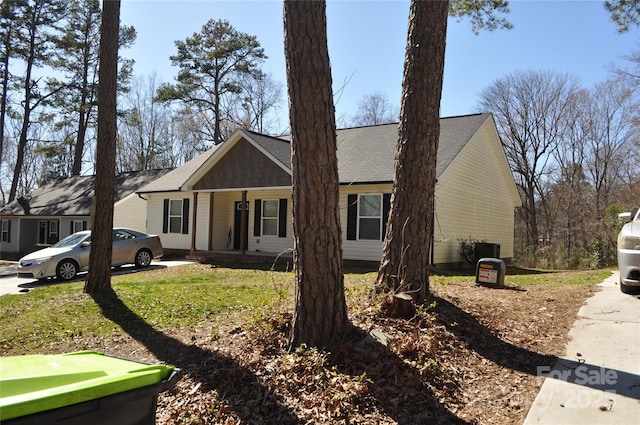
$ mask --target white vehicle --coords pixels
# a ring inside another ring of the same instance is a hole
[[[634,288],[640,291],[640,208],[635,212],[635,216],[630,212],[620,214],[619,218],[628,222],[622,228],[618,236],[618,245],[617,250],[620,275],[620,290],[625,293],[630,293]]]

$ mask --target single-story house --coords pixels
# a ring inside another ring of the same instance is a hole
[[[94,194],[95,176],[75,176],[50,182],[36,189],[30,196],[18,198],[0,208],[1,231],[0,238],[0,248],[3,258],[16,257],[32,252],[43,246],[53,244],[72,233],[91,228],[91,211]],[[170,169],[137,171],[118,174],[115,179],[114,214],[114,227],[126,227],[146,232],[147,202],[137,195],[137,190],[168,173]]]
[[[183,251],[197,258],[235,253],[241,255],[276,255],[291,249],[293,244],[290,144],[288,138],[277,138],[241,129],[234,132],[229,139],[147,185],[138,192],[147,200],[147,230],[161,236],[165,250]],[[460,240],[471,239],[499,244],[501,258],[509,261],[513,255],[514,211],[521,203],[492,115],[484,113],[441,119],[441,131],[438,154],[433,261],[438,267],[455,266],[461,263],[459,252]],[[397,123],[337,130],[341,220],[343,232],[343,255],[345,260],[376,262],[380,260],[383,243],[385,220],[391,194],[398,129]]]

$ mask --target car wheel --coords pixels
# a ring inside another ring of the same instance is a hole
[[[73,279],[77,275],[78,271],[78,267],[76,263],[72,260],[64,260],[59,263],[56,270],[56,274],[58,279],[66,281]]]
[[[152,261],[153,257],[152,253],[148,250],[146,249],[142,249],[136,253],[135,262],[135,266],[138,268],[144,268],[150,265],[151,261]]]

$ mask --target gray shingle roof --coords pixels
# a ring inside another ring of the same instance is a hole
[[[212,156],[220,145],[216,145],[177,168],[166,174],[160,178],[153,181],[138,190],[141,193],[164,192],[180,191],[181,186],[186,182],[189,177],[198,170],[203,163]]]
[[[287,169],[290,170],[291,159],[290,154],[290,144],[288,140],[271,136],[267,136],[262,134],[250,131],[246,132],[250,134],[253,141],[267,151],[282,165]]]
[[[393,182],[394,164],[398,134],[398,123],[337,130],[337,151],[339,175],[341,184]],[[478,114],[440,119],[441,130],[437,163],[437,177],[443,172],[485,121],[489,118],[490,114]],[[143,188],[139,193],[179,191],[181,186],[216,152],[218,145]],[[268,152],[288,170],[291,169],[289,136],[278,138],[249,131],[245,131],[252,141]]]
[[[380,125],[338,130],[337,135],[338,149],[337,153],[340,180],[341,184],[357,183],[393,182],[394,164],[398,134],[398,123]],[[440,176],[480,127],[491,115],[486,113],[482,114],[445,118],[440,119],[440,135],[437,159],[437,177]]]
[[[35,190],[29,197],[17,199],[7,204],[0,210],[2,215],[68,216],[90,216],[94,190],[95,176],[75,176],[48,183]],[[169,169],[137,171],[118,174],[115,179],[115,203],[135,192],[149,182],[155,180],[168,173]]]

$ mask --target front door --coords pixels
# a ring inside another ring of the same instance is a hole
[[[234,217],[234,225],[233,250],[240,250],[241,246],[240,242],[241,234],[242,201],[236,201],[234,204],[235,208],[234,209],[235,212]],[[245,208],[246,210],[244,228],[245,226],[244,245],[245,249],[247,248],[248,240],[248,226],[249,206],[249,202],[245,202]]]

